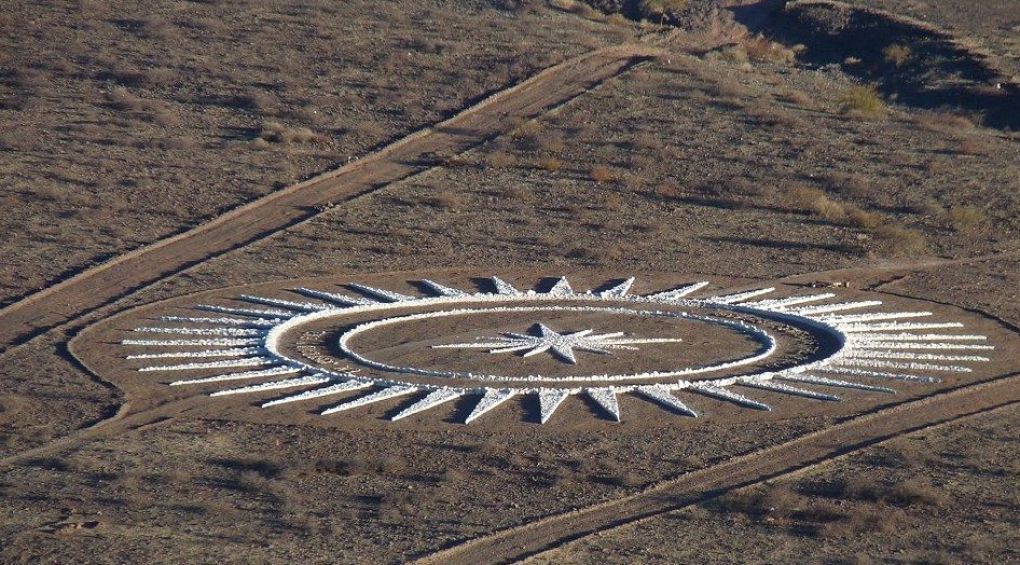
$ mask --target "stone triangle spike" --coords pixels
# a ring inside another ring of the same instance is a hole
[[[140,372],[171,371],[183,371],[226,368],[253,367],[279,364],[279,360],[271,357],[243,357],[215,361],[156,366],[148,366],[137,369]]]
[[[468,296],[468,293],[458,289],[446,286],[434,281],[427,279],[420,280],[420,282],[431,291],[441,296],[452,297],[457,297]]]
[[[411,393],[419,389],[413,386],[390,386],[364,396],[345,402],[322,411],[319,415],[327,415],[360,407],[373,403]]]
[[[727,389],[709,384],[704,384],[700,383],[691,385],[687,390],[693,391],[699,393],[722,400],[728,401],[746,407],[766,411],[771,411],[771,407],[764,403],[752,399],[731,391]]]
[[[750,380],[746,381],[740,381],[738,385],[791,395],[820,400],[836,402],[842,400],[839,396],[803,389],[772,381],[761,380],[761,381]]]
[[[573,290],[566,277],[560,277],[550,290],[549,289],[548,294],[556,296],[563,296],[573,294]]]
[[[540,424],[546,423],[554,412],[566,398],[570,394],[566,391],[561,389],[540,389],[537,394],[540,406]]]
[[[492,281],[496,289],[497,294],[502,295],[519,295],[522,293],[512,285],[497,276],[493,276],[490,280]]]
[[[774,287],[762,288],[749,291],[730,294],[713,296],[703,299],[704,301],[722,304],[736,304],[758,296],[771,293],[775,291]]]
[[[294,402],[308,400],[325,396],[366,388],[372,386],[372,382],[352,379],[341,382],[324,387],[307,391],[297,394],[265,402],[260,406],[263,408]]]
[[[292,289],[294,292],[311,297],[321,299],[337,305],[346,307],[373,304],[378,302],[366,297],[356,297],[343,294],[300,287]]]
[[[709,281],[703,281],[663,292],[647,295],[645,297],[655,300],[678,300],[709,285]]]
[[[621,298],[627,295],[635,280],[635,278],[631,277],[619,284],[608,289],[596,293],[597,296],[605,298]]]
[[[322,384],[330,381],[334,378],[321,372],[313,375],[305,376],[266,383],[262,383],[254,385],[217,391],[210,394],[211,397],[241,394],[256,393],[266,391],[310,385]]]
[[[598,388],[594,389],[585,389],[585,394],[590,398],[604,410],[617,422],[621,422],[621,413],[615,391],[610,388]]]
[[[513,389],[486,389],[485,393],[476,405],[470,414],[465,418],[464,423],[468,424],[516,395],[517,391]]]
[[[360,292],[383,299],[389,302],[401,302],[415,300],[416,297],[396,292],[355,283],[350,283],[345,285]]]
[[[647,385],[645,386],[639,386],[634,389],[635,392],[678,413],[692,417],[698,417],[697,413],[692,410],[672,394],[670,390],[664,387],[656,385]]]
[[[782,380],[827,386],[854,389],[877,392],[891,393],[895,393],[895,390],[887,387],[883,387],[847,381],[832,379],[810,375],[788,375],[780,377]]]
[[[902,381],[907,382],[932,383],[937,383],[941,381],[938,377],[924,376],[887,372],[882,372],[842,367],[824,367],[814,369],[814,371],[819,372],[839,374],[845,374],[873,378],[877,378]]]
[[[465,394],[459,390],[441,388],[433,391],[391,417],[391,421],[396,421],[417,413],[428,410],[446,402],[456,399]]]

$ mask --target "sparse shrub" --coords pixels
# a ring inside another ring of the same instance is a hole
[[[982,208],[975,206],[960,205],[952,207],[948,210],[948,216],[954,229],[961,233],[971,235],[982,232],[987,228],[988,220],[987,214]]]
[[[493,151],[486,154],[484,161],[487,166],[493,168],[505,168],[510,166],[515,162],[512,156],[502,151]]]
[[[663,182],[656,186],[654,191],[656,196],[663,199],[676,199],[683,196],[683,190],[675,184],[667,182]]]
[[[968,118],[951,112],[935,112],[923,115],[917,120],[918,124],[929,129],[937,131],[965,131],[974,129],[974,122]]]
[[[811,98],[807,93],[799,90],[791,90],[781,94],[781,99],[789,103],[805,108],[810,108],[814,106],[813,100]]]
[[[440,192],[426,199],[426,204],[439,209],[449,209],[453,210],[461,207],[463,203],[461,198],[456,193],[444,191],[445,192]]]
[[[927,251],[927,243],[923,234],[903,226],[891,223],[885,223],[872,230],[878,246],[879,252],[892,256],[902,256],[923,253]]]
[[[856,86],[849,89],[842,94],[838,100],[842,112],[849,115],[866,118],[875,118],[883,116],[886,111],[886,106],[874,87],[870,86]]]
[[[852,206],[847,206],[845,209],[845,215],[848,222],[852,225],[869,230],[876,228],[885,221],[885,217],[879,213],[871,212]]]
[[[882,50],[882,53],[884,61],[898,68],[902,67],[910,58],[912,54],[911,50],[908,46],[901,44],[890,44]]]
[[[550,156],[549,158],[542,159],[539,163],[539,167],[549,172],[556,172],[561,168],[561,164],[559,160]]]
[[[797,56],[794,51],[776,42],[770,40],[760,35],[744,39],[743,45],[748,59],[757,62],[764,62],[778,64],[792,64]]]
[[[260,132],[259,137],[267,142],[272,143],[288,144],[297,143],[316,143],[323,139],[306,127],[289,127],[277,122],[270,121],[263,124]]]
[[[987,152],[988,148],[987,144],[981,139],[976,137],[968,137],[961,140],[958,145],[957,150],[959,154],[975,156],[984,154]]]
[[[613,172],[609,167],[602,165],[594,165],[590,171],[590,178],[598,184],[602,184],[614,180],[615,176]]]
[[[789,200],[796,206],[824,219],[832,221],[841,220],[846,216],[846,212],[843,206],[839,203],[831,199],[823,192],[817,188],[806,186],[795,186],[789,190],[788,195]]]
[[[638,3],[638,10],[642,17],[653,19],[658,19],[660,23],[673,18],[675,14],[683,9],[687,5],[687,0],[640,0]]]

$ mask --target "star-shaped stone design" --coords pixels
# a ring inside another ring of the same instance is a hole
[[[602,334],[593,334],[594,330],[589,329],[568,333],[560,333],[541,323],[535,323],[530,330],[532,335],[509,332],[503,333],[503,337],[491,338],[494,340],[433,346],[433,348],[465,348],[488,349],[491,354],[521,352],[521,357],[528,357],[548,351],[565,363],[576,364],[577,360],[573,350],[577,349],[600,354],[611,354],[611,350],[638,350],[632,346],[640,344],[682,342],[677,338],[626,338],[624,332],[618,332]]]

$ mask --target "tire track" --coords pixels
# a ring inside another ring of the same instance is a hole
[[[472,565],[479,563],[507,563],[553,549],[590,534],[646,519],[716,497],[729,491],[793,473],[901,435],[1020,402],[1020,373],[1011,373],[872,412],[805,436],[655,485],[638,493],[578,510],[551,516],[475,539],[420,558],[417,564]]]
[[[340,168],[283,189],[228,212],[200,226],[117,257],[0,309],[0,349],[1,353],[156,282],[235,249],[241,248],[316,215],[321,206],[349,200],[431,168],[436,155],[456,155],[508,130],[521,120],[531,119],[582,94],[601,83],[662,52],[652,45],[632,44],[596,50],[555,65],[514,86],[493,95],[444,122],[412,134],[368,156]]]

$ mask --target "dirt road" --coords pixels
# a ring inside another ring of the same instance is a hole
[[[1020,402],[1020,372],[938,394],[852,419],[827,429],[699,471],[654,486],[636,494],[567,513],[556,515],[481,537],[422,558],[416,563],[423,564],[441,563],[445,565],[512,562],[559,546],[589,534],[645,519],[717,496],[727,491],[803,470],[812,465],[849,453],[902,434],[1014,403]]]
[[[530,119],[583,93],[659,52],[651,45],[631,44],[594,51],[556,65],[513,87],[493,95],[449,120],[410,135],[371,155],[338,169],[281,190],[229,212],[187,232],[154,243],[83,272],[0,310],[0,353],[139,289],[217,256],[259,240],[312,216],[324,205],[345,201],[420,172],[434,165],[437,156],[457,154],[510,129],[522,120]]]

